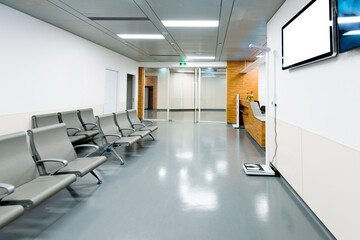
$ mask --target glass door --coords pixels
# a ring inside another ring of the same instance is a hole
[[[169,68],[146,68],[145,71],[144,97],[144,119],[155,120],[163,120],[168,121],[169,119]]]
[[[226,92],[227,94],[226,68],[200,68],[198,75],[198,105],[198,122],[207,122],[226,123]]]
[[[195,72],[193,68],[170,68],[170,89],[169,93],[170,97],[170,120],[177,121],[189,121],[193,122],[195,113],[194,110],[194,98],[195,91],[194,80],[195,76],[194,72]]]

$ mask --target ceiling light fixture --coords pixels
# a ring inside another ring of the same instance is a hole
[[[211,59],[215,59],[215,56],[187,56],[186,58],[190,60],[204,60],[209,59],[207,60]]]
[[[219,23],[219,21],[187,21],[169,20],[164,20],[162,22],[165,27],[218,27]]]
[[[120,38],[125,39],[165,39],[163,35],[157,34],[117,34]]]

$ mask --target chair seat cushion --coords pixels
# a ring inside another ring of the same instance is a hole
[[[6,225],[20,216],[24,213],[24,209],[22,206],[18,205],[13,205],[15,206],[1,206],[0,209],[0,229],[4,226]]]
[[[140,139],[142,138],[139,136],[130,136],[128,137],[123,137],[115,142],[115,144],[122,145],[131,145]]]
[[[69,162],[67,166],[61,169],[58,173],[59,174],[73,173],[81,177],[85,175],[106,161],[106,157],[102,156],[97,157],[79,158],[78,158]]]
[[[148,131],[136,131],[130,134],[130,136],[140,136],[142,138],[150,134],[150,133],[149,129]]]
[[[31,208],[37,205],[72,183],[76,180],[76,176],[72,174],[66,175],[44,176],[38,177],[31,181],[20,186],[16,188],[14,193],[10,195],[3,198],[1,202],[11,205],[16,204],[21,204],[27,208]]]
[[[158,129],[158,126],[149,126],[139,129],[141,131],[149,131],[153,132]]]

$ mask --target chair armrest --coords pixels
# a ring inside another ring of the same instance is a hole
[[[0,183],[0,188],[5,189],[6,191],[6,193],[0,195],[0,200],[10,194],[14,192],[15,191],[15,187],[13,185],[4,183]]]
[[[68,161],[63,159],[43,159],[35,161],[38,163],[51,162],[55,162],[62,163],[63,165],[55,169],[51,172],[50,171],[49,175],[53,175],[57,173],[60,170],[68,165]]]
[[[140,126],[140,127],[136,129],[141,129],[147,126],[145,124],[133,123],[135,124],[131,124],[134,126],[135,129],[135,125],[136,126]]]
[[[122,138],[122,136],[117,134],[109,134],[107,135],[102,135],[102,137],[106,139],[106,137],[113,136],[111,137],[116,137],[119,138],[115,140],[110,143],[110,145],[117,141],[118,140]]]
[[[98,125],[94,123],[84,123],[84,126],[88,125],[92,125],[93,127],[89,130],[94,130],[92,129],[97,128]]]
[[[153,124],[153,121],[149,120],[141,120],[142,124],[143,123],[145,124],[143,125],[150,126]],[[149,124],[146,124],[147,123]]]
[[[93,148],[95,149],[84,156],[85,157],[87,157],[91,154],[95,152],[99,149],[99,146],[90,144],[81,144],[83,145],[78,145],[74,146],[74,149],[81,148]]]
[[[79,128],[67,128],[67,132],[69,136],[73,136],[77,134],[77,133],[81,131],[81,129]],[[74,130],[76,131],[72,134],[69,133],[69,130]]]
[[[120,128],[121,131],[125,130],[126,131],[133,131],[130,133],[126,135],[128,136],[135,132],[137,130],[130,128]]]

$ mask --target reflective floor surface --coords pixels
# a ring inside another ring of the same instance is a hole
[[[207,110],[205,111],[201,111],[200,115],[200,121],[204,121],[221,122],[225,123],[226,121],[226,111],[211,111]],[[173,121],[185,121],[194,122],[195,116],[194,117],[195,113],[194,111],[170,111],[169,114],[169,119]],[[167,112],[165,111],[145,110],[144,113],[144,118],[147,119],[166,119],[167,117]],[[199,119],[199,114],[200,113],[196,112],[196,121],[198,121]]]
[[[0,231],[0,239],[103,239],[116,239],[193,240],[223,240],[308,239],[328,239],[319,226],[300,206],[291,196],[279,177],[250,177],[245,175],[242,169],[242,162],[263,163],[264,153],[244,130],[235,130],[225,124],[194,124],[190,122],[158,122],[159,130],[154,134],[156,142],[149,138],[134,146],[119,149],[119,153],[126,161],[126,166],[122,167],[116,159],[109,157],[108,161],[96,170],[103,179],[103,184],[97,185],[95,180],[91,175],[87,175],[71,185],[71,189],[63,190]]]

